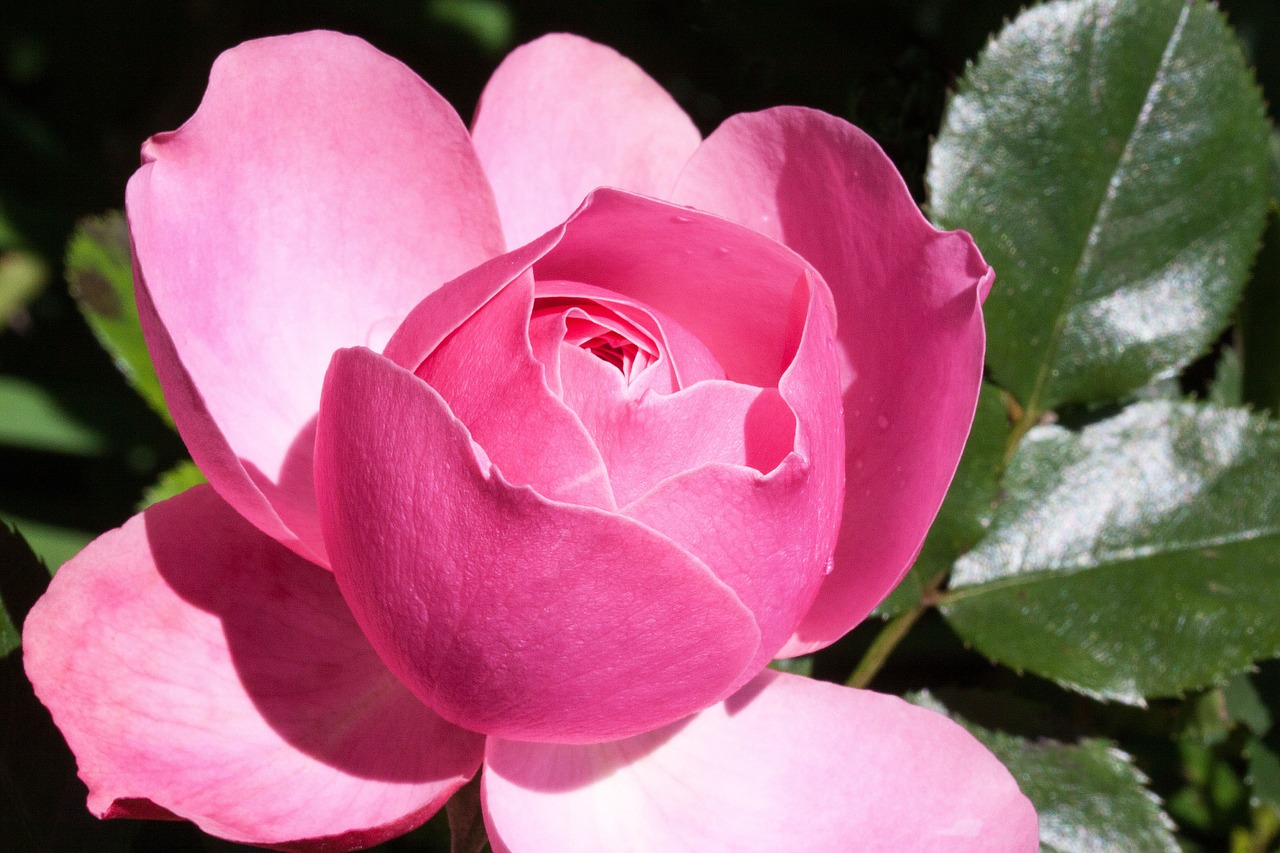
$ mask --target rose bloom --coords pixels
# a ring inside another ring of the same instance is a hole
[[[1035,851],[1037,818],[1006,769],[957,724],[900,699],[772,671],[766,663],[828,646],[864,618],[911,564],[952,476],[974,412],[985,346],[980,304],[994,277],[967,234],[932,229],[880,148],[847,122],[810,109],[780,108],[730,118],[705,141],[671,98],[632,63],[607,48],[570,35],[550,35],[511,53],[488,82],[469,133],[448,103],[404,66],[355,38],[324,32],[252,41],[220,57],[199,110],[181,129],[151,138],[126,194],[141,318],[166,398],[189,451],[211,483],[157,505],[96,540],[60,571],[24,626],[25,669],[77,757],[92,812],[103,817],[183,818],[222,838],[292,850],[347,850],[374,844],[420,825],[478,772],[485,825],[496,851]]]

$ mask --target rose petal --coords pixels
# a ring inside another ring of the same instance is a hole
[[[261,529],[315,560],[323,560],[311,489],[311,429],[329,356],[339,345],[380,344],[412,306],[448,279],[502,251],[503,244],[493,198],[463,126],[450,106],[406,67],[353,37],[319,32],[249,42],[220,56],[199,110],[180,130],[154,137],[144,146],[145,163],[129,183],[127,199],[143,325],[173,416],[193,456],[222,495]]]
[[[622,511],[675,540],[710,567],[736,593],[755,616],[761,632],[761,646],[742,682],[777,654],[809,608],[828,571],[841,521],[844,441],[839,394],[839,364],[835,358],[834,319],[822,282],[806,279],[799,289],[808,295],[804,329],[794,361],[783,376],[774,400],[764,391],[746,415],[746,450],[758,452],[762,442],[788,434],[790,452],[775,471],[714,464],[688,470],[662,483]],[[791,429],[774,424],[784,412]]]
[[[317,440],[316,473],[325,538],[340,587],[362,627],[391,669],[444,718],[484,733],[559,742],[592,741],[627,736],[669,722],[722,698],[757,648],[759,636],[750,613],[704,566],[668,540],[623,517],[590,508],[549,502],[529,489],[510,486],[495,467],[481,466],[466,430],[429,385],[387,360],[361,348],[336,352],[325,385]]]
[[[561,354],[562,398],[578,415],[601,453],[617,503],[625,507],[662,482],[699,466],[716,463],[742,467],[741,474],[750,482],[753,472],[763,474],[773,470],[794,447],[795,417],[775,389],[762,389],[725,381],[704,381],[675,394],[636,394],[626,387],[618,370],[582,350],[567,348]],[[719,525],[722,521],[717,512],[696,522]],[[684,546],[690,545],[677,530],[667,533]]]
[[[899,580],[914,558],[952,478],[975,410],[985,343],[980,303],[994,276],[965,232],[937,232],[919,213],[894,166],[871,139],[848,123],[818,111],[786,107],[730,118],[697,151],[677,184],[674,199],[722,215],[786,243],[816,267],[831,288],[839,316],[838,335],[843,351],[846,486],[843,524],[834,565],[811,609],[782,655],[800,654],[830,644],[859,622]]]
[[[746,853],[785,850],[968,853],[1019,853],[1038,850],[1037,815],[1005,768],[967,732],[944,717],[892,697],[766,670],[735,696],[689,720],[619,742],[580,746],[537,744],[490,739],[481,783],[486,822],[494,851],[552,850],[581,851],[719,850]]]
[[[806,294],[795,282],[810,268],[794,252],[741,226],[701,212],[609,189],[597,190],[567,224],[562,240],[533,266],[537,281],[563,280],[598,286],[650,307],[678,323],[708,349],[731,380],[760,387],[773,387],[792,360],[798,341]]]
[[[348,612],[331,575],[291,553],[247,524],[208,487],[200,486],[151,509],[98,539],[61,569],[26,621],[23,646],[27,674],[76,754],[81,777],[89,787],[89,808],[100,817],[178,815],[225,839],[303,849],[348,850],[377,843],[419,825],[476,771],[482,754],[482,738],[447,724],[415,699],[384,667]]]
[[[702,139],[694,124],[669,95],[637,66],[612,49],[572,35],[551,34],[514,50],[499,66],[483,92],[473,123],[472,134],[477,151],[495,191],[508,244],[518,247],[568,218],[590,191],[605,185],[659,197],[667,196],[683,166]]]
[[[616,509],[608,473],[598,450],[574,413],[545,384],[542,365],[533,357],[527,328],[533,301],[533,277],[526,273],[504,288],[440,344],[415,372],[437,391],[504,476],[512,485],[531,485],[540,494],[550,499],[609,509]]]

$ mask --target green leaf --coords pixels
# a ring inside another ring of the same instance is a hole
[[[1041,850],[1047,853],[1091,853],[1095,851],[1125,851],[1129,853],[1176,853],[1179,849],[1173,836],[1171,822],[1161,810],[1158,799],[1145,787],[1148,780],[1133,764],[1131,757],[1107,740],[1087,739],[1073,745],[1049,740],[1032,741],[1002,732],[989,730],[954,715],[927,694],[910,700],[951,717],[961,724],[1003,762],[1037,810],[1040,823]]]
[[[1280,655],[1280,472],[1280,424],[1239,409],[1154,402],[1135,404],[1116,417],[1073,433],[1055,426],[1032,429],[1011,462],[1003,483],[1007,496],[986,539],[957,562],[940,610],[955,630],[983,654],[1017,670],[1028,670],[1091,696],[1141,705],[1143,697],[1176,695],[1188,689],[1220,683],[1258,659]]]
[[[144,341],[135,300],[127,225],[121,212],[112,212],[100,217],[86,218],[79,223],[68,245],[66,260],[66,272],[70,290],[86,320],[100,343],[112,356],[116,365],[130,383],[157,412],[172,426],[172,421]]]
[[[70,415],[47,390],[32,382],[13,376],[0,376],[0,444],[43,451],[88,456],[101,455],[107,448],[106,440],[97,431]]]
[[[998,275],[986,309],[989,367],[995,381],[1013,393],[1033,417],[1062,403],[1116,400],[1156,377],[1171,375],[1202,352],[1226,325],[1240,294],[1262,229],[1268,189],[1268,129],[1262,98],[1222,14],[1201,0],[1058,0],[1027,10],[1002,32],[966,74],[948,108],[927,170],[933,212],[939,225],[969,229]]]
[[[515,36],[515,21],[511,10],[506,3],[495,0],[430,0],[427,6],[428,16],[437,22],[452,26],[470,36],[479,46],[493,54],[499,54],[510,48]]]
[[[20,630],[28,611],[47,586],[49,581],[49,572],[19,532],[7,524],[0,523],[0,586],[0,658],[4,657],[21,645]]]
[[[1245,755],[1248,761],[1247,781],[1252,789],[1252,798],[1255,803],[1264,803],[1280,810],[1280,757],[1265,741],[1255,738],[1249,741],[1245,748]]]
[[[954,560],[980,539],[990,523],[999,495],[999,475],[1010,430],[1009,421],[1000,390],[984,382],[981,389],[973,425],[955,476],[937,517],[912,568],[895,589],[876,609],[876,615],[889,617],[913,608],[919,603],[927,585],[936,577],[949,571]]]
[[[50,268],[39,255],[31,252],[17,250],[0,253],[0,329],[7,325],[14,316],[29,302],[44,289],[50,278]]]
[[[1208,390],[1208,401],[1216,405],[1224,407],[1239,406],[1243,404],[1243,367],[1239,353],[1236,349],[1228,347],[1221,352],[1214,378]]]
[[[815,660],[812,654],[800,657],[774,660],[767,666],[774,670],[812,678]]]
[[[11,525],[19,531],[26,542],[51,571],[56,571],[64,563],[76,554],[94,538],[93,534],[80,530],[53,525],[18,517],[5,513],[0,513],[0,522]]]
[[[175,496],[196,485],[207,482],[198,467],[191,460],[184,460],[160,475],[156,482],[145,490],[142,499],[136,508],[139,512],[154,504]]]
[[[1270,730],[1272,723],[1271,714],[1249,675],[1241,674],[1231,679],[1223,689],[1223,696],[1226,712],[1232,720],[1242,723],[1255,734],[1264,735]]]

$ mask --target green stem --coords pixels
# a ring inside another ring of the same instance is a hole
[[[1006,407],[1010,413],[1013,424],[1007,440],[1001,468],[1007,468],[1023,438],[1039,421],[1043,414],[1032,405],[1024,409],[1018,406],[1011,396],[1005,393]]]
[[[874,640],[857,666],[846,682],[846,686],[862,689],[868,687],[896,648],[923,614],[936,604],[939,587],[948,574],[944,572],[934,577],[923,590],[919,601],[914,607],[891,618]]]

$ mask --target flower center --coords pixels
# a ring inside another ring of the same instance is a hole
[[[576,317],[571,314],[566,319],[567,332],[565,342],[577,346],[619,370],[628,384],[647,368],[656,355],[647,352],[633,340],[613,329],[607,328],[588,318]]]
[[[660,358],[660,348],[649,332],[613,307],[588,300],[577,300],[544,297],[535,300],[531,321],[536,322],[541,318],[555,315],[562,318],[564,331],[562,345],[583,350],[618,370],[629,386]]]

